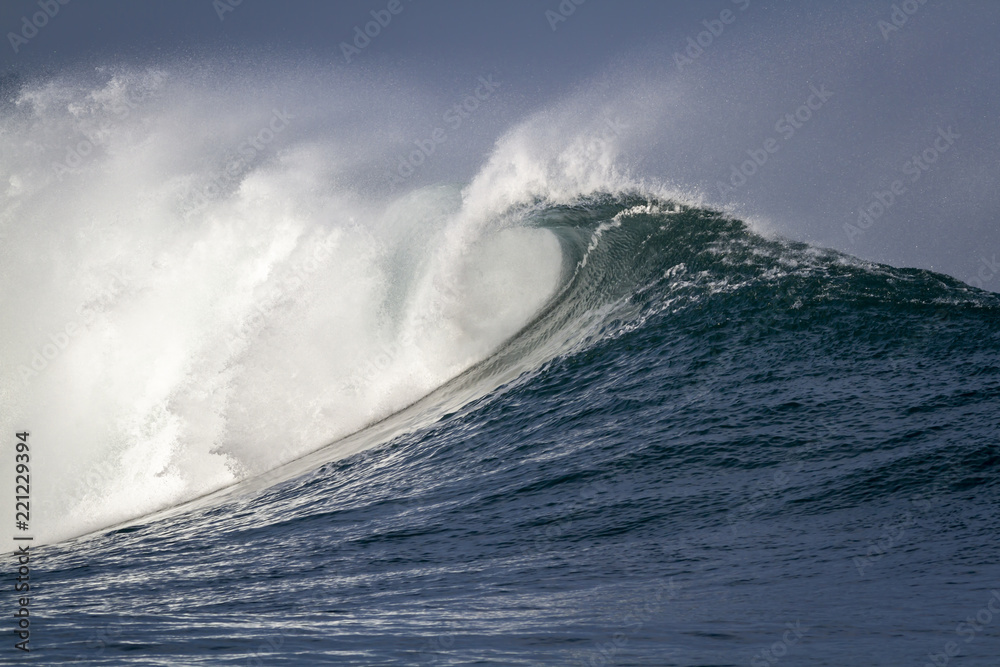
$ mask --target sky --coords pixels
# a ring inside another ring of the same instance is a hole
[[[498,139],[529,119],[559,107],[563,124],[602,104],[614,109],[616,120],[634,129],[628,159],[644,178],[664,182],[751,221],[762,230],[846,252],[870,260],[942,271],[985,289],[1000,291],[1000,189],[995,186],[1000,157],[1000,4],[989,0],[876,0],[836,2],[773,0],[662,1],[559,0],[472,2],[416,0],[322,1],[207,0],[105,1],[5,0],[0,6],[0,74],[41,77],[110,64],[154,65],[196,61],[220,71],[272,63],[309,63],[311,68],[375,83],[384,91],[378,102],[411,116],[412,126],[433,128],[436,116],[475,89],[480,77],[494,76],[501,92],[443,152],[449,165],[423,170],[420,179],[470,180]],[[400,139],[401,151],[420,134]]]

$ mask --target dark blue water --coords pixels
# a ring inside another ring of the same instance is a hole
[[[249,482],[228,494],[96,535],[37,549],[32,572],[36,603],[30,656],[1,651],[2,661],[103,664],[624,665],[1000,665],[1000,588],[997,409],[1000,404],[1000,299],[942,275],[864,263],[830,251],[760,237],[726,216],[633,196],[584,198],[571,208],[536,204],[522,211],[525,220],[557,232],[566,254],[566,286],[547,310],[492,358],[400,416],[355,437],[386,441],[359,454],[332,461],[321,452],[274,477]],[[491,378],[502,384],[482,397],[469,389]]]

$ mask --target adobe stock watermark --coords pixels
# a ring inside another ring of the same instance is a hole
[[[123,632],[125,617],[119,614],[117,618],[95,632],[87,641],[86,649],[95,651],[90,654],[77,654],[75,659],[81,662],[103,656],[107,647],[120,638]]]
[[[782,639],[755,654],[750,661],[751,667],[770,667],[776,664],[789,653],[790,649],[795,646],[803,639],[810,628],[802,628],[801,623],[798,619],[795,623],[785,623],[786,629],[782,635]]]
[[[220,22],[224,21],[226,13],[235,11],[236,8],[242,4],[243,0],[213,0],[212,5],[218,15]]]
[[[586,2],[586,0],[562,0],[558,5],[555,12],[550,9],[545,11],[544,15],[550,26],[552,31],[555,32],[559,23],[567,21],[569,17],[575,13],[578,7]]]
[[[24,363],[18,367],[18,373],[24,385],[34,378],[38,377],[47,367],[55,359],[69,346],[73,338],[84,331],[86,327],[94,321],[96,314],[92,305],[88,304],[78,309],[79,320],[72,320],[58,330],[49,334],[47,341],[33,351],[33,355],[29,365]],[[93,299],[90,303],[101,303],[113,300],[126,288],[130,281],[129,277],[126,272],[111,270],[112,278],[97,299]]]
[[[760,147],[746,150],[749,158],[738,165],[732,165],[728,184],[720,180],[716,184],[720,197],[727,197],[746,184],[780,149],[782,145],[778,138],[772,136],[765,140]],[[823,85],[817,86],[810,84],[809,88],[811,93],[797,109],[780,117],[774,125],[774,130],[786,142],[794,137],[835,94]]]
[[[455,636],[454,632],[447,632],[445,634],[427,637],[422,647],[415,657],[415,661],[420,662],[440,662],[443,656],[455,646]]]
[[[97,462],[90,465],[85,474],[77,474],[75,478],[76,486],[68,490],[67,506],[71,509],[80,503],[89,495],[99,493],[104,486],[114,478],[111,468],[103,462]]]
[[[248,172],[256,160],[276,137],[288,127],[290,119],[296,118],[286,110],[279,111],[273,108],[271,117],[265,126],[237,146],[238,156],[233,156],[222,171],[213,175],[185,197],[181,209],[181,216],[187,216],[205,206]]]
[[[884,190],[874,192],[870,201],[861,207],[855,224],[845,223],[843,229],[852,243],[892,208],[899,199],[910,191],[903,178],[897,178]],[[902,164],[900,170],[910,184],[914,184],[946,153],[950,150],[961,136],[950,126],[946,129],[938,127],[936,137],[927,148]]]
[[[32,39],[59,13],[60,7],[68,4],[71,0],[38,0],[37,4],[42,10],[32,14],[31,17],[23,16],[21,20],[21,28],[18,33],[8,32],[7,37],[15,54]]]
[[[687,38],[687,45],[683,52],[675,51],[673,55],[678,71],[683,71],[684,67],[691,65],[724,33],[726,26],[734,24],[738,15],[729,9],[725,9],[720,12],[718,19],[704,19],[701,24],[707,29]],[[750,5],[750,0],[731,0],[732,4],[737,5],[740,12],[745,11]]]
[[[980,257],[980,264],[976,276],[966,281],[970,284],[980,289],[985,289],[986,284],[990,282],[1000,271],[1000,263],[997,262],[997,255],[993,253],[992,259],[988,260],[985,256]]]
[[[901,3],[892,5],[892,10],[890,14],[889,21],[884,20],[880,20],[877,25],[885,41],[888,41],[891,33],[899,30],[909,21],[910,17],[917,13],[922,5],[926,4],[927,0],[905,0]]]
[[[580,660],[580,664],[590,667],[604,667],[614,663],[618,655],[628,643],[629,636],[638,632],[657,615],[661,614],[668,603],[677,597],[679,590],[672,577],[668,580],[659,582],[653,593],[640,603],[632,604],[608,642],[598,643]]]
[[[616,117],[613,119],[606,117],[600,130],[586,136],[582,141],[582,145],[586,154],[592,159],[597,160],[603,155],[608,144],[616,137],[621,137],[630,126]]]
[[[352,43],[341,41],[340,48],[347,64],[353,59],[369,46],[372,40],[380,35],[382,31],[390,25],[394,17],[402,13],[405,8],[401,0],[389,0],[384,9],[378,10],[371,10],[372,21],[365,23],[363,28],[359,25],[354,27]]]
[[[433,331],[445,313],[443,297],[459,302],[464,298],[463,293],[437,276],[434,280],[434,286],[442,298],[436,299],[427,312],[421,312],[415,319],[413,327],[405,330],[400,337],[380,347],[377,353],[360,368],[352,372],[342,384],[345,389],[355,388],[368,378],[375,377],[403,354],[405,350],[412,347],[426,335],[428,331]]]
[[[99,125],[96,131],[82,131],[84,139],[66,146],[65,159],[61,162],[54,162],[52,167],[58,181],[62,181],[65,176],[75,173],[95,150],[106,142],[112,131],[112,123],[105,118]],[[156,97],[158,85],[167,77],[163,72],[155,71],[148,82],[144,82],[143,88],[135,93],[128,91],[123,97],[122,101],[115,103],[110,110],[121,120],[125,120],[141,103]]]
[[[284,644],[284,633],[280,633],[276,638],[269,637],[266,641],[266,645],[262,642],[246,661],[247,667],[262,667],[265,663],[261,658],[278,651]]]
[[[870,541],[864,556],[853,556],[852,563],[856,569],[859,577],[864,577],[867,569],[883,558],[896,546],[902,542],[907,530],[916,524],[918,518],[929,515],[935,505],[932,501],[947,492],[948,484],[939,480],[926,491],[908,499],[911,508],[900,513],[895,520],[881,525],[878,539]]]
[[[245,347],[252,332],[260,326],[288,294],[302,286],[310,275],[316,272],[328,259],[339,242],[339,234],[330,234],[321,242],[316,244],[311,253],[301,264],[295,264],[292,268],[265,297],[254,304],[253,312],[237,324],[232,336],[228,339],[227,348],[231,354]]]
[[[965,644],[971,643],[979,634],[983,633],[988,625],[992,624],[995,615],[1000,613],[1000,590],[993,589],[987,603],[972,616],[971,615],[957,625],[954,632],[958,637],[963,638]],[[962,646],[956,641],[948,641],[940,652],[927,654],[928,660],[923,667],[945,667],[950,663],[952,658],[959,656],[962,651]]]
[[[455,132],[479,109],[481,105],[492,97],[501,84],[494,80],[494,75],[477,77],[478,86],[459,102],[450,107],[442,116],[442,122],[447,128],[439,126],[434,128],[426,138],[414,140],[415,149],[408,154],[399,156],[395,173],[389,172],[385,175],[391,184],[400,185],[417,171],[437,149],[439,145],[445,143],[449,137],[448,131]]]
[[[878,540],[870,542],[864,556],[856,556],[852,558],[852,562],[857,570],[859,576],[865,576],[865,569],[882,558],[895,546],[901,541],[907,529],[914,525],[915,521],[914,515],[908,511],[901,514],[897,520],[881,526],[881,534]]]

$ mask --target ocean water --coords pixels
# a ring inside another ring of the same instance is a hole
[[[30,430],[34,455],[31,653],[0,652],[0,660],[52,664],[675,665],[997,665],[1000,646],[1000,560],[996,558],[1000,299],[943,274],[881,265],[773,236],[662,185],[632,178],[615,160],[613,139],[569,141],[543,159],[515,133],[466,182],[440,182],[378,197],[323,180],[330,170],[308,139],[254,157],[235,149],[244,130],[268,126],[273,116],[238,118],[193,137],[185,114],[211,96],[161,92],[169,76],[146,71],[117,73],[80,87],[52,81],[22,87],[5,115],[3,309],[27,314],[7,329],[2,351],[3,431]],[[34,151],[45,133],[75,137],[91,131],[93,155],[63,174]],[[157,110],[122,118],[121,99]],[[17,565],[7,556],[0,577],[12,582]],[[217,176],[245,157],[234,180]],[[182,135],[197,153],[174,152]]]

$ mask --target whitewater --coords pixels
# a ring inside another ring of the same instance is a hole
[[[359,664],[773,664],[785,654],[789,664],[891,664],[941,650],[935,630],[986,606],[998,569],[986,546],[995,533],[996,407],[1000,389],[998,296],[941,273],[876,263],[778,235],[765,218],[745,220],[703,191],[648,173],[648,137],[670,130],[670,91],[630,86],[580,93],[525,113],[484,144],[470,123],[441,135],[385,101],[398,81],[324,74],[307,67],[233,71],[181,62],[170,66],[101,66],[13,81],[0,102],[0,312],[6,313],[0,357],[0,433],[31,432],[33,531],[46,661],[254,664],[328,662]],[[963,647],[965,664],[992,664],[997,641],[978,629]],[[440,105],[413,89],[413,103],[442,118]],[[13,460],[3,458],[0,474],[13,479]]]
[[[556,156],[531,156],[518,133],[465,189],[443,184],[380,197],[347,185],[351,167],[339,164],[344,148],[325,146],[304,129],[294,136],[297,118],[287,107],[260,114],[256,104],[208,125],[200,120],[215,104],[238,109],[243,92],[209,93],[216,80],[155,69],[101,69],[84,77],[61,77],[26,86],[6,101],[3,308],[29,314],[7,331],[3,381],[7,419],[40,424],[36,438],[66,445],[38,463],[41,539],[63,539],[162,509],[261,474],[397,412],[481,361],[530,322],[563,284],[567,268],[557,237],[516,210],[540,197],[552,205],[597,187],[622,188],[612,166],[615,131],[581,135]],[[56,147],[39,156],[38,146]]]

